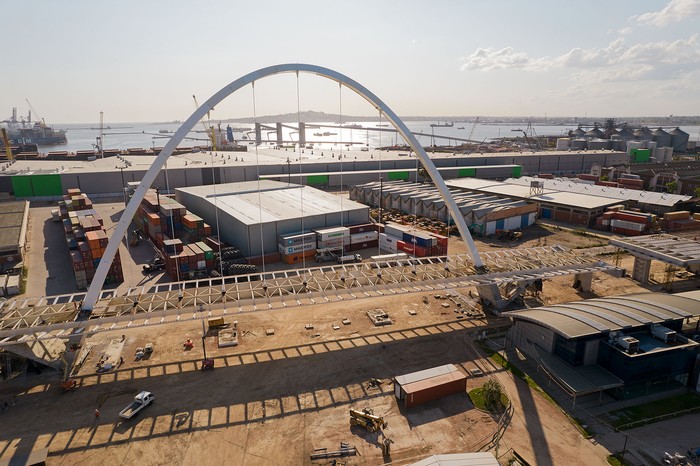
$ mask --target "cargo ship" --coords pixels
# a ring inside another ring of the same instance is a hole
[[[32,123],[31,118],[31,111],[29,114],[27,120],[22,119],[18,121],[16,108],[13,108],[12,117],[8,120],[3,121],[7,127],[8,136],[11,145],[23,145],[34,144],[38,146],[46,146],[67,144],[66,130],[59,130],[47,125],[43,120]]]

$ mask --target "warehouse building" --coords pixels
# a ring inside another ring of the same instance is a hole
[[[696,333],[700,314],[700,290],[672,295],[663,293],[643,293],[587,300],[506,313],[514,323],[507,336],[507,344],[518,349],[549,375],[575,399],[579,396],[605,392],[618,399],[626,399],[689,385],[695,387],[697,376],[695,368],[699,345],[687,335]]]
[[[691,196],[666,193],[597,185],[582,180],[569,178],[547,179],[525,176],[526,177],[506,179],[503,183],[522,186],[529,188],[533,182],[540,182],[545,190],[599,197],[617,200],[617,204],[624,204],[629,208],[638,208],[645,212],[661,215],[665,213],[686,208],[691,200]]]
[[[216,230],[218,209],[219,234],[222,240],[237,247],[246,256],[258,256],[278,253],[278,238],[292,233],[339,226],[369,223],[369,207],[347,199],[315,189],[311,187],[266,180],[259,181],[200,186],[175,189],[176,200],[184,205],[188,210],[202,218]]]
[[[504,182],[497,182],[479,179],[463,178],[464,179],[446,181],[449,188],[466,192],[473,192],[496,196],[501,198],[516,199],[534,204],[539,218],[549,219],[581,226],[594,227],[596,218],[604,213],[607,207],[619,204],[619,200],[581,193],[558,191],[544,187],[541,181],[550,181],[537,179],[534,185],[531,179],[528,184]]]
[[[350,198],[364,204],[385,209],[395,209],[407,214],[413,214],[448,223],[450,215],[444,200],[433,185],[394,181],[392,182],[372,182],[352,187],[350,191]],[[487,236],[495,233],[497,229],[513,230],[527,227],[534,223],[537,208],[535,204],[523,200],[478,193],[465,193],[452,189],[452,194],[459,209],[471,231],[475,234]]]
[[[6,202],[0,203],[0,271],[5,271],[12,268],[23,261],[25,251],[29,212],[29,201],[18,201],[16,202]]]

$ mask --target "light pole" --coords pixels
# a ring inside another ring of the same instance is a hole
[[[120,171],[121,175],[122,187],[122,192],[125,205],[127,205],[128,201],[126,191],[125,181],[123,172],[125,167],[117,167]]]
[[[291,184],[291,161],[289,157],[288,156],[286,162],[288,166],[288,184]]]

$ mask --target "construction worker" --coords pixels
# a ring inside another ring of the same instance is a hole
[[[95,420],[98,421],[99,421],[100,415],[99,409],[95,409],[94,412]]]

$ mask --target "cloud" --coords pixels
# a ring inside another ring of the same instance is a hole
[[[488,71],[497,69],[516,68],[524,68],[530,66],[530,60],[524,52],[515,52],[512,47],[508,47],[498,50],[490,47],[488,48],[479,48],[472,54],[466,57],[462,57],[461,60],[465,61],[461,68],[463,70],[481,70]]]
[[[617,32],[620,35],[628,35],[632,33],[633,32],[633,28],[631,27],[626,27],[624,28],[618,29]]]
[[[689,17],[696,16],[700,16],[700,0],[671,0],[661,11],[650,12],[633,16],[629,19],[641,23],[661,27],[675,22],[679,22]]]
[[[461,58],[462,62],[461,71],[489,71],[503,69],[520,69],[530,71],[544,71],[554,69],[569,69],[580,70],[575,76],[601,82],[647,79],[651,77],[655,79],[669,79],[683,71],[687,72],[700,69],[700,34],[696,33],[686,39],[641,43],[626,45],[624,38],[617,38],[604,47],[587,49],[576,48],[557,56],[532,58],[525,52],[519,52],[509,46],[501,49],[487,48],[479,48],[472,54]]]

